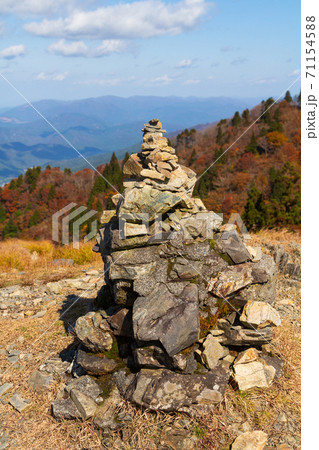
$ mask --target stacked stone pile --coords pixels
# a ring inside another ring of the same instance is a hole
[[[75,365],[80,366],[84,373],[95,375],[110,374],[110,381],[123,397],[138,405],[155,410],[170,411],[184,411],[207,405],[211,407],[222,400],[228,382],[235,379],[240,389],[248,389],[255,386],[267,388],[281,371],[283,363],[272,353],[270,344],[273,327],[280,325],[280,317],[271,304],[276,298],[276,266],[272,257],[246,244],[233,225],[222,225],[222,217],[206,210],[201,200],[191,197],[197,176],[192,170],[179,165],[174,149],[169,146],[160,122],[156,118],[145,125],[141,152],[130,156],[124,167],[125,181],[123,194],[114,196],[116,210],[103,212],[104,224],[99,233],[95,250],[100,252],[105,264],[105,284],[98,295],[96,309],[76,321],[75,330],[79,343]],[[63,417],[63,398],[70,406],[73,396],[59,396],[59,417]]]

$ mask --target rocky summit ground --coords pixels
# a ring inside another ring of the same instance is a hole
[[[37,282],[37,273],[28,278],[28,271],[2,274],[2,280],[7,279],[0,292],[0,449],[98,449],[102,448],[127,449],[229,449],[236,438],[252,440],[259,437],[252,432],[261,431],[266,434],[267,442],[264,449],[300,449],[300,242],[297,234],[281,232],[262,232],[253,236],[252,242],[262,246],[263,251],[272,253],[280,269],[278,280],[276,301],[273,305],[281,315],[282,325],[275,329],[271,351],[285,361],[282,376],[276,379],[268,389],[252,389],[243,392],[228,384],[223,402],[210,411],[203,411],[192,417],[181,413],[175,414],[156,413],[135,407],[123,400],[117,405],[119,418],[112,431],[107,435],[98,430],[90,419],[86,421],[56,421],[51,415],[51,405],[71,371],[74,337],[72,326],[77,318],[91,309],[99,289],[103,283],[102,260],[62,270],[57,266],[50,266],[50,272],[45,279],[42,273]],[[102,398],[108,388],[102,385]],[[237,440],[236,448],[244,448]]]

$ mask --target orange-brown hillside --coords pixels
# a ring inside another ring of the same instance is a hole
[[[240,116],[237,112],[232,119],[224,119],[202,131],[186,130],[170,140],[175,147],[181,163],[194,169],[200,177],[195,189],[195,194],[201,197],[209,209],[229,215],[234,211],[244,215],[248,226],[298,226],[300,222],[300,108],[297,104],[283,101],[272,106],[270,99],[250,110],[245,110]],[[32,168],[0,189],[0,233],[2,238],[15,237],[38,239],[47,239],[51,237],[51,224],[52,214],[72,202],[95,209],[100,213],[103,209],[112,207],[110,198],[114,191],[97,172],[87,168],[74,174],[67,170],[49,167],[44,170]],[[115,187],[120,190],[122,186],[122,175],[119,163],[114,154],[109,164],[98,168],[100,173]]]

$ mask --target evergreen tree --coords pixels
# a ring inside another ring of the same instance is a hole
[[[245,224],[248,229],[253,229],[251,228],[259,229],[263,227],[267,224],[267,208],[263,199],[261,192],[257,189],[255,185],[253,185],[248,193],[248,197],[243,215],[243,220]]]
[[[51,170],[51,166],[49,165],[47,165],[46,168],[47,170]]]
[[[299,106],[301,106],[301,91],[300,89],[300,93],[299,93],[297,101]]]
[[[285,96],[285,100],[289,103],[293,102],[292,101],[292,98],[290,93],[289,90],[287,90]]]
[[[240,115],[238,111],[236,111],[233,118],[232,119],[232,125],[234,126],[238,126],[240,124],[241,120],[241,119]]]
[[[68,174],[72,174],[72,172],[70,168],[64,168],[64,173],[70,175]]]
[[[16,237],[18,234],[19,229],[18,228],[17,226],[13,221],[11,217],[5,226],[4,226],[2,234],[3,238],[4,239]]]
[[[101,214],[103,211],[103,206],[99,199],[98,199],[96,203],[96,210],[99,211],[97,212]]]
[[[23,176],[21,173],[17,179],[16,186],[19,187],[23,184]]]
[[[245,109],[242,114],[242,118],[244,121],[245,125],[248,125],[249,123],[249,113],[250,115],[249,109]]]
[[[92,191],[89,196],[88,202],[87,203],[87,207],[90,209],[92,209],[94,198],[93,193],[92,195]]]
[[[282,133],[283,129],[282,123],[281,120],[281,115],[279,107],[275,110],[273,117],[273,120],[270,120],[269,123],[270,126],[268,132],[278,131],[278,132]]]
[[[55,186],[56,185],[52,184],[49,191],[48,198],[49,201],[55,198],[56,194],[56,191]]]
[[[25,180],[29,185],[29,192],[32,193],[35,189],[37,181],[38,178],[41,172],[41,167],[39,166],[35,167],[34,167],[27,169],[25,176]]]
[[[301,207],[301,196],[300,175],[292,165],[291,163],[287,162],[282,169],[277,171],[273,168],[270,169],[270,175],[269,173],[271,191],[270,194],[270,211],[269,218],[271,226],[276,225],[292,225],[290,224],[299,225],[301,222],[301,217],[300,213]]]
[[[258,154],[257,145],[257,140],[255,135],[253,131],[253,133],[251,137],[251,139],[249,143],[246,147],[245,152],[248,153]]]
[[[0,223],[4,222],[6,219],[6,213],[5,209],[1,203],[0,204]]]
[[[260,121],[269,125],[271,124],[271,119],[270,108],[273,104],[274,103],[274,99],[271,97],[264,101],[262,103],[263,107],[263,111],[261,117],[260,116]]]
[[[106,165],[104,170],[103,173],[104,178],[108,181],[107,185],[107,189],[111,188],[113,186],[119,188],[117,189],[121,189],[122,185],[122,172],[117,158],[114,152],[113,153],[110,162]]]
[[[221,147],[217,149],[216,148],[214,158],[216,163],[220,164],[224,164],[226,161],[227,157],[227,153],[228,152],[224,153],[225,151],[223,147]]]
[[[27,226],[31,227],[39,223],[40,221],[40,215],[38,210],[35,210],[29,221],[29,225]]]
[[[13,178],[10,182],[9,187],[10,190],[13,190],[17,188],[16,180],[14,179]]]
[[[219,145],[221,145],[222,141],[222,139],[224,135],[222,131],[221,126],[218,126],[218,130],[216,139],[216,143]]]
[[[100,193],[101,193],[105,192],[105,188],[109,186],[106,186],[106,182],[102,176],[98,176],[95,180],[91,192],[92,195],[95,196]]]

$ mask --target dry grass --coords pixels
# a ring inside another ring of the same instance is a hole
[[[274,244],[283,244],[283,245],[291,243],[300,244],[301,242],[301,234],[300,230],[293,231],[285,229],[276,230],[274,229],[263,229],[255,233],[251,233],[252,241],[257,242],[268,242]]]
[[[32,284],[35,278],[44,282],[53,281],[66,277],[76,276],[84,267],[92,266],[102,268],[102,261],[100,255],[92,251],[93,242],[81,243],[79,249],[72,248],[72,245],[64,246],[55,246],[49,241],[27,241],[16,239],[11,239],[0,243],[0,268],[1,272],[0,279],[0,287],[6,286],[12,284]],[[65,264],[55,264],[54,259],[71,259],[75,262],[72,266]]]

